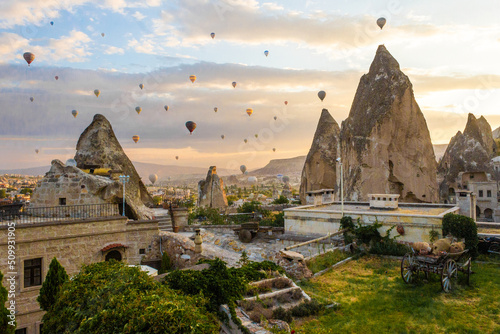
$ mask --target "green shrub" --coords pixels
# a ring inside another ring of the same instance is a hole
[[[291,313],[293,317],[305,317],[314,315],[318,314],[322,309],[323,311],[324,306],[316,300],[314,299],[309,300],[311,301],[307,301],[303,302],[296,306],[291,309],[290,310],[290,314]]]
[[[188,219],[188,224],[196,224],[201,220],[203,224],[221,225],[226,224],[225,216],[220,214],[219,210],[215,208],[205,207],[197,207],[189,214]]]
[[[171,260],[167,252],[165,252],[162,254],[161,265],[160,269],[158,273],[158,274],[162,274],[167,272],[171,269],[172,265]]]
[[[55,304],[57,296],[63,283],[68,280],[68,276],[65,270],[57,260],[54,256],[49,266],[49,270],[43,283],[39,293],[37,300],[42,310],[48,311],[53,304]]]
[[[136,267],[129,267],[120,262],[114,261],[107,261],[84,266],[79,273],[62,286],[56,302],[43,317],[43,328],[42,333],[66,333],[83,334],[90,333],[111,334],[120,333],[124,334],[143,333],[157,334],[166,333],[219,333],[220,327],[215,316],[207,311],[204,306],[208,303],[202,296],[183,296],[160,284]]]
[[[8,299],[8,293],[7,289],[3,285],[3,275],[0,270],[0,333],[10,334],[14,334],[16,327],[16,323],[15,319],[9,319],[10,311],[4,306]]]
[[[350,216],[343,216],[340,221],[340,229],[342,230],[346,229],[348,230],[343,233],[344,239],[344,241],[346,245],[352,243],[354,239],[354,232],[355,226]]]
[[[281,212],[280,213],[272,215],[268,218],[266,218],[260,221],[259,224],[261,226],[282,227],[284,227],[284,214],[285,213]]]
[[[288,323],[291,323],[293,319],[290,311],[286,310],[282,307],[277,307],[279,308],[274,309],[272,318],[284,321]]]
[[[363,244],[370,244],[372,241],[376,243],[380,241],[382,238],[378,230],[382,225],[382,224],[377,221],[373,224],[361,225],[359,218],[358,219],[358,225],[354,231],[355,236],[358,241]]]
[[[259,211],[260,211],[261,206],[261,202],[256,201],[253,201],[249,202],[245,202],[237,209],[238,213],[253,213]]]
[[[386,235],[378,242],[373,243],[369,251],[369,252],[373,254],[384,255],[403,256],[407,253],[411,251],[410,247],[404,244],[401,244],[396,241],[396,238],[400,237],[400,234],[392,238],[390,236],[391,231],[397,226],[395,225],[386,231]]]
[[[460,239],[463,238],[465,239],[465,248],[469,250],[469,254],[474,257],[478,256],[478,251],[477,247],[478,243],[477,226],[475,222],[472,218],[461,215],[451,214],[453,213],[448,213],[443,217],[442,224],[442,233],[444,237],[450,234],[455,237]]]
[[[289,202],[288,198],[286,197],[287,196],[281,195],[273,201],[272,204],[288,204]]]

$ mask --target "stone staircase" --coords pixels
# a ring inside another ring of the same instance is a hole
[[[159,221],[158,226],[160,231],[173,232],[172,223],[172,221],[170,215],[163,215],[165,216],[160,216],[154,217]]]

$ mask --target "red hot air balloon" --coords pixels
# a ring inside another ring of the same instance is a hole
[[[196,128],[196,123],[192,121],[189,121],[185,123],[186,128],[190,131],[190,135],[192,135],[192,133]]]
[[[33,53],[29,52],[25,52],[23,55],[23,57],[28,64],[29,67],[30,65],[33,61],[35,59],[35,55]]]
[[[58,80],[60,78],[57,76],[55,76],[55,80]]]
[[[288,101],[284,101],[284,104],[287,105],[288,105]]]

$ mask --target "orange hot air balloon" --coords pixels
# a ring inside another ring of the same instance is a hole
[[[284,101],[284,104],[287,105],[288,105],[288,101]]]
[[[135,143],[137,143],[139,141],[140,137],[138,135],[134,135],[132,138]]]
[[[233,89],[234,88],[235,88],[237,84],[236,82],[232,82]]]
[[[196,79],[196,76],[194,75],[190,75],[189,79],[190,79],[192,83],[194,83]]]
[[[192,133],[196,128],[196,123],[192,121],[189,121],[185,123],[186,128],[190,131],[190,135],[192,135]]]
[[[176,156],[175,159],[178,160],[179,158],[179,156]]]
[[[245,110],[247,111],[245,112],[249,115],[247,116],[251,116],[253,112],[253,109],[249,108]]]
[[[95,96],[98,97],[99,97],[100,93],[100,90],[99,89],[95,89],[94,92]]]
[[[77,117],[78,113],[78,111],[76,110],[72,110],[72,112],[71,112],[75,119]]]
[[[58,80],[60,78],[57,76],[55,76],[55,80]]]
[[[214,112],[217,112],[218,110],[218,108],[216,107],[214,107]]]
[[[140,89],[142,90],[144,87],[145,86],[141,83],[142,84],[139,84]]]
[[[169,106],[167,105],[164,106],[165,111],[168,111],[169,110]]]
[[[142,110],[142,108],[138,106],[135,108],[135,109],[138,114],[140,114],[140,113]]]
[[[28,64],[29,67],[30,65],[34,60],[35,58],[35,55],[33,53],[29,52],[25,52],[23,55],[23,57]]]

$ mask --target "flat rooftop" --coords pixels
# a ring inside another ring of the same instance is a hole
[[[396,209],[388,209],[370,208],[369,203],[367,202],[344,202],[344,212],[358,212],[368,214],[393,214],[416,215],[421,215],[438,216],[444,214],[457,206],[452,205],[415,203],[399,203],[399,207]],[[299,207],[294,209],[341,212],[341,203],[339,202],[332,203],[319,206],[315,206]]]

